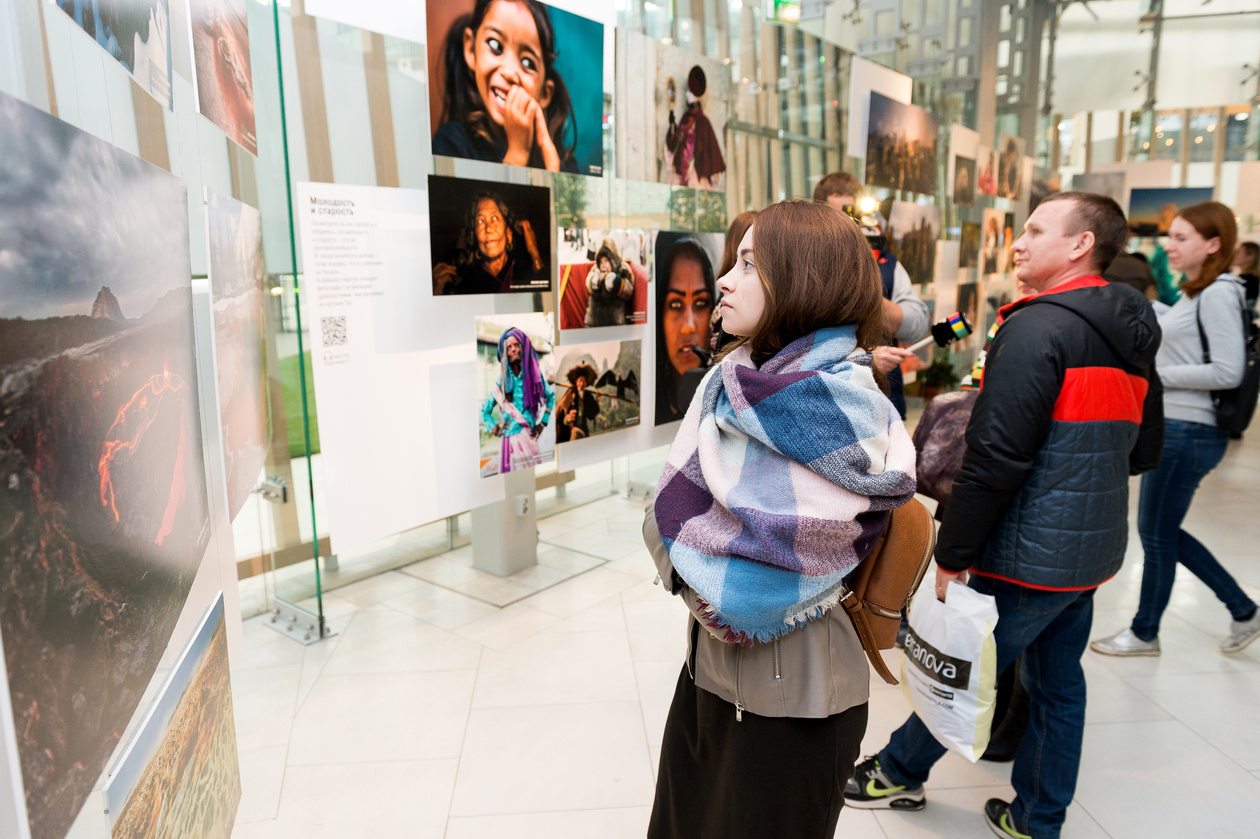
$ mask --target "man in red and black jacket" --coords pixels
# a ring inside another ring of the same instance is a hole
[[[966,451],[938,537],[936,593],[944,601],[950,582],[970,580],[970,587],[995,598],[1000,619],[995,634],[998,674],[1023,653],[1021,677],[1030,699],[1030,721],[1012,768],[1013,802],[991,799],[985,806],[986,821],[997,835],[1056,839],[1075,790],[1084,727],[1085,682],[1080,663],[1091,627],[1094,589],[1119,571],[1127,545],[1128,476],[1156,467],[1163,444],[1162,390],[1153,367],[1161,333],[1148,300],[1128,286],[1106,283],[1099,275],[1125,244],[1128,234],[1124,214],[1111,198],[1070,191],[1052,196],[1037,207],[1013,248],[1017,279],[1039,292],[1002,308],[1002,322],[988,352],[980,393],[966,432]],[[861,763],[845,791],[846,803],[854,807],[917,810],[924,806],[923,784],[932,766],[947,751],[913,715],[878,755]]]

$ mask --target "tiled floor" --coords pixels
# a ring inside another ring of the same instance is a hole
[[[644,836],[664,720],[684,653],[685,610],[651,581],[655,570],[637,535],[643,505],[613,497],[546,519],[539,527],[556,566],[576,576],[498,608],[489,589],[459,593],[471,581],[461,552],[339,589],[325,600],[337,637],[302,649],[253,619],[245,625],[246,648],[233,673],[244,789],[235,835],[239,839],[293,835],[315,839],[600,837],[606,839]],[[1090,700],[1081,776],[1064,837],[1254,837],[1260,834],[1260,643],[1241,655],[1223,656],[1216,647],[1229,617],[1202,584],[1182,574],[1162,630],[1162,658],[1116,659],[1085,653]],[[916,814],[843,811],[837,836],[849,837],[976,837],[989,835],[979,816],[986,798],[1010,795],[1008,765],[970,764],[952,754],[939,764],[928,785],[930,805]],[[1203,485],[1188,524],[1260,600],[1260,433],[1253,433]],[[1097,596],[1095,636],[1123,627],[1136,606],[1142,557],[1134,535],[1125,567]],[[909,712],[901,692],[875,679],[865,753],[878,749]]]

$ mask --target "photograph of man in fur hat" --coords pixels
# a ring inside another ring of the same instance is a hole
[[[560,328],[565,330],[641,324],[646,322],[647,297],[649,280],[648,260],[651,252],[651,235],[644,230],[599,230],[571,228],[558,231],[559,290]]]

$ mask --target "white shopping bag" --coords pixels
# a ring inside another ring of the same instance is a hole
[[[903,691],[919,717],[938,741],[975,763],[988,745],[994,709],[996,670],[996,651],[994,632],[998,619],[995,598],[977,592],[958,582],[951,582],[944,602],[937,600],[933,585],[921,587],[912,601],[901,676]]]

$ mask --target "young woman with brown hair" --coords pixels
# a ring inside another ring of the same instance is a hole
[[[654,808],[648,832],[650,838],[710,836],[832,838],[866,725],[869,672],[863,649],[844,610],[837,607],[844,577],[870,552],[892,509],[908,501],[915,489],[913,445],[871,367],[871,350],[882,342],[881,282],[869,246],[854,221],[822,204],[790,200],[762,210],[742,238],[734,265],[719,281],[724,329],[739,338],[706,376],[691,402],[644,521],[644,535],[665,584],[690,608],[689,650],[665,728]]]
[[[1239,652],[1260,635],[1260,615],[1255,604],[1201,542],[1181,528],[1200,481],[1224,459],[1229,433],[1217,427],[1211,391],[1238,387],[1244,370],[1243,285],[1228,271],[1235,248],[1236,228],[1233,210],[1217,202],[1206,202],[1183,209],[1171,223],[1166,250],[1171,268],[1185,273],[1181,298],[1158,318],[1162,339],[1155,366],[1164,387],[1165,436],[1159,467],[1142,475],[1137,525],[1145,556],[1139,608],[1129,628],[1090,644],[1097,653],[1120,656],[1157,656],[1160,652],[1158,637],[1161,618],[1170,598],[1178,562],[1210,587],[1232,614],[1230,634],[1221,645],[1223,653]]]

